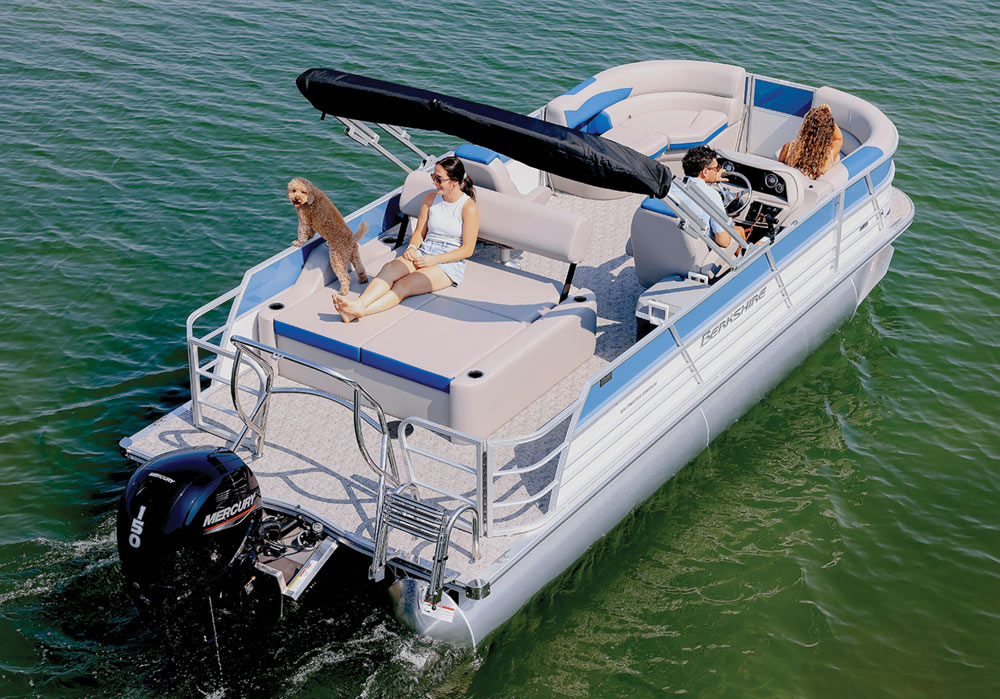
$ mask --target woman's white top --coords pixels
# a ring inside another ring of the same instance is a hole
[[[463,227],[462,210],[468,196],[463,193],[457,201],[452,203],[445,202],[440,194],[436,195],[429,209],[427,233],[425,237],[425,243],[437,242],[456,247],[461,246]]]

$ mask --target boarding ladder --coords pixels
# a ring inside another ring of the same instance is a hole
[[[369,577],[376,582],[383,579],[386,565],[388,537],[390,530],[397,530],[436,544],[429,583],[425,597],[426,603],[435,604],[441,602],[452,531],[461,516],[467,511],[472,513],[472,560],[479,558],[479,523],[478,514],[472,505],[464,504],[452,510],[445,509],[434,504],[420,501],[417,497],[408,495],[405,491],[417,488],[411,483],[404,483],[393,489],[384,491],[378,505],[374,552]]]

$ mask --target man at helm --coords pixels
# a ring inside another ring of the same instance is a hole
[[[725,215],[725,201],[722,192],[709,185],[723,181],[722,174],[723,168],[718,164],[716,151],[708,145],[700,145],[690,149],[685,155],[682,161],[682,168],[685,174],[684,183],[701,189],[711,201],[719,201],[721,214]],[[713,219],[709,218],[707,222],[709,226],[709,231],[715,241],[720,247],[728,248],[733,241],[729,233]],[[746,233],[742,227],[735,225],[735,230],[742,239],[746,241]]]

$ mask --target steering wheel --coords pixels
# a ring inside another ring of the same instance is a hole
[[[723,178],[737,178],[743,182],[735,182],[723,180],[719,184],[724,193],[724,197],[728,196],[729,200],[724,209],[728,215],[735,218],[743,213],[751,202],[753,190],[748,178],[741,173],[734,171],[727,171],[723,174]]]

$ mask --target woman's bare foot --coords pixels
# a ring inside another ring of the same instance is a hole
[[[338,311],[343,321],[348,323],[363,316],[364,307],[359,304],[357,300],[349,302],[334,294],[334,304]]]

